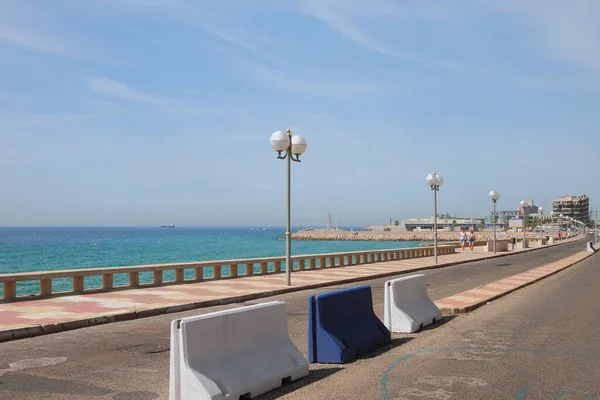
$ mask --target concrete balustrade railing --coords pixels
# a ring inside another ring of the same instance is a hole
[[[121,289],[144,287],[153,287],[169,284],[230,279],[242,276],[264,275],[285,272],[285,257],[262,258],[164,264],[118,267],[78,269],[46,272],[33,272],[13,274],[0,274],[0,282],[3,287],[3,301],[11,301],[56,295],[91,293]],[[292,256],[294,270],[306,270],[366,264],[378,262],[433,256],[434,247],[374,250],[352,252]],[[18,296],[16,284],[21,281],[39,281],[39,295]],[[71,291],[53,292],[53,279],[71,278],[72,282]],[[86,288],[85,277],[102,276],[102,287]],[[115,286],[113,277],[117,274],[128,274],[128,284]],[[455,246],[443,246],[438,246],[438,255],[455,254]],[[142,284],[139,273],[152,273],[152,282]],[[163,271],[174,271],[174,280],[168,281],[163,280]],[[186,271],[192,271],[191,277],[186,280]],[[224,267],[229,267],[229,274],[224,274]]]

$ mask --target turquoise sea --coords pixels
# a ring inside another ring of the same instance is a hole
[[[285,241],[281,240],[285,233],[285,227],[176,227],[172,228],[144,227],[0,227],[0,274],[51,270],[122,266],[228,259],[285,256]],[[292,254],[313,254],[376,249],[401,248],[418,246],[417,242],[320,241],[292,241]],[[38,282],[19,282],[17,295],[32,294],[39,292]],[[70,290],[71,279],[54,279],[54,291]],[[101,277],[85,277],[86,288],[101,286]],[[128,279],[126,274],[116,274],[115,285],[126,284]],[[144,283],[151,282],[151,273],[140,274],[140,281]],[[164,274],[164,280],[174,279],[170,271]],[[229,274],[224,268],[223,274]]]

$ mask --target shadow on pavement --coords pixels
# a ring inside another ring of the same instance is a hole
[[[157,393],[145,391],[136,391],[134,392],[129,392],[116,394],[116,395],[112,397],[112,400],[152,400],[156,399],[160,397]]]
[[[442,326],[456,318],[459,315],[446,315],[448,316],[444,316],[439,320],[434,323],[427,326],[419,330],[418,332],[422,332],[434,329],[436,329]]]
[[[414,339],[413,337],[401,337],[399,338],[392,338],[391,343],[387,345],[383,346],[372,351],[359,357],[348,364],[351,364],[358,361],[377,357],[389,351],[410,341]]]
[[[75,394],[83,396],[103,396],[108,394],[115,393],[112,390],[71,380],[63,379],[56,379],[38,376],[22,373],[8,373],[0,378],[0,398],[4,398],[2,392],[25,393],[38,393],[40,398],[44,398],[43,394]]]
[[[328,377],[342,370],[344,367],[326,367],[328,368],[316,369],[311,369],[309,375],[306,377],[280,387],[261,396],[254,398],[257,400],[263,400],[276,399],[316,382]]]

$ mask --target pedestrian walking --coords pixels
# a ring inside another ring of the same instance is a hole
[[[468,241],[469,239],[469,247],[471,252],[475,251],[474,250],[475,236],[473,228],[471,228],[469,232]]]
[[[466,231],[464,227],[461,228],[460,236],[460,240],[461,252],[464,253],[465,244],[467,240],[467,235]]]

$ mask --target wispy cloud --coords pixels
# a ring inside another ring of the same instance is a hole
[[[22,30],[5,25],[0,25],[0,41],[32,50],[41,53],[76,58],[81,58],[80,54],[72,45],[63,40],[56,37],[52,38],[50,34],[44,34],[26,30]]]
[[[272,90],[320,96],[327,96],[342,97],[352,94],[380,94],[394,90],[389,84],[385,84],[363,80],[343,80],[324,77],[298,76],[282,70],[267,67],[259,63],[244,61],[237,61],[235,64],[241,74],[263,87],[271,88]]]
[[[75,58],[79,58],[80,54],[73,42],[52,31],[44,22],[44,18],[37,9],[31,9],[20,2],[8,0],[0,2],[0,42],[42,53]]]
[[[362,3],[355,1],[321,0],[304,0],[301,7],[302,11],[324,23],[339,34],[349,40],[365,48],[377,53],[390,57],[416,63],[437,64],[443,66],[455,66],[455,63],[448,61],[442,61],[428,58],[405,52],[393,50],[383,44],[377,39],[351,21],[353,17],[369,15],[368,16],[388,17],[393,14],[399,15],[401,12],[395,5],[385,2],[377,1],[382,4]]]
[[[494,0],[484,3],[493,10],[503,12],[511,16],[525,26],[529,31],[533,40],[533,44],[546,53],[549,57],[592,73],[596,78],[600,78],[600,1],[579,0],[568,2],[557,0],[536,0],[524,2],[513,0]]]
[[[178,103],[179,101],[171,98],[158,96],[153,95],[135,90],[125,84],[106,77],[90,77],[85,81],[89,89],[93,92],[97,94],[118,98],[124,100],[148,104],[162,105]]]
[[[124,83],[105,77],[98,76],[96,77],[89,77],[84,81],[90,91],[96,94],[135,103],[143,104],[151,106],[161,106],[164,111],[175,113],[217,113],[221,111],[215,107],[205,105],[192,101],[183,100],[171,97],[152,94],[137,90]]]

